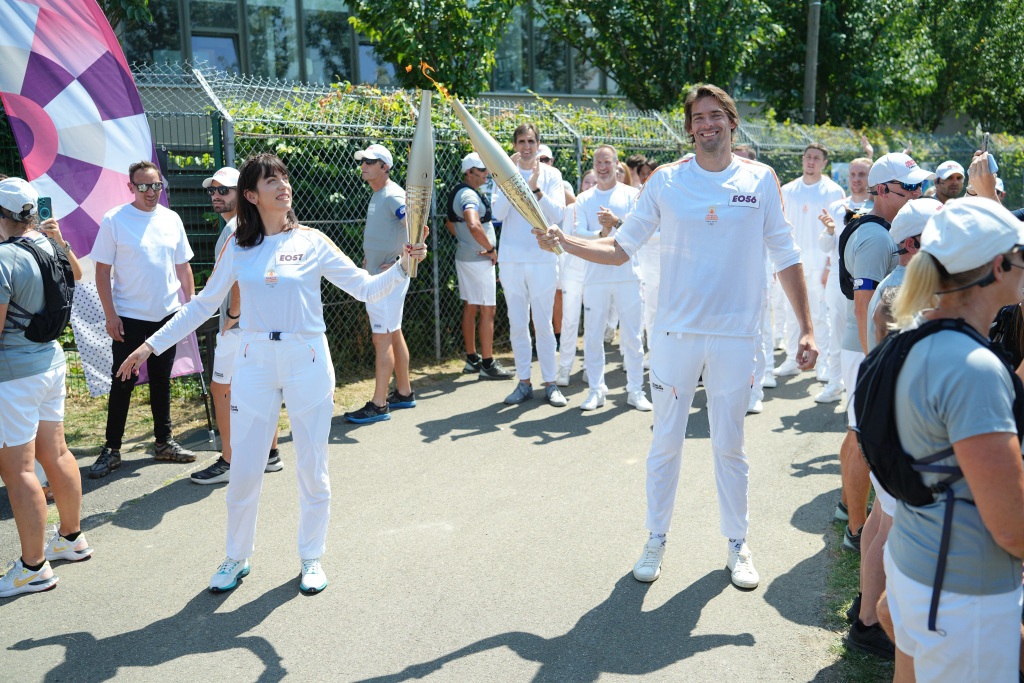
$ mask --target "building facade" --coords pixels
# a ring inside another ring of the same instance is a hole
[[[394,67],[377,56],[370,41],[357,33],[348,22],[350,12],[344,0],[150,0],[149,6],[155,22],[148,27],[126,31],[121,38],[128,60],[148,63],[202,61],[224,70],[273,78],[318,83],[341,81],[394,86]],[[531,90],[545,95],[594,96],[618,94],[614,81],[579,57],[568,45],[546,30],[542,20],[517,7],[496,56],[497,64],[491,76],[491,94],[516,94]]]

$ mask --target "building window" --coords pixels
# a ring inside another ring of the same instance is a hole
[[[366,43],[359,45],[359,81],[363,83],[384,86],[393,86],[397,85],[394,77],[395,73],[394,65],[380,58],[374,50],[372,44]]]
[[[253,74],[276,79],[297,80],[299,76],[298,39],[295,0],[248,0],[247,5],[249,40],[249,71]]]
[[[492,89],[499,92],[521,92],[530,87],[528,66],[529,62],[529,20],[521,6],[516,6],[513,11],[513,16],[508,29],[495,54],[496,64],[492,72]]]
[[[242,69],[239,61],[238,42],[237,36],[225,36],[193,35],[191,42],[193,61],[197,63],[204,62],[216,69],[231,73],[241,73]]]
[[[121,41],[126,58],[129,62],[162,63],[178,63],[182,61],[181,26],[178,0],[150,0],[149,8],[154,20],[152,24],[132,28],[124,32]]]
[[[303,19],[305,43],[305,64],[306,78],[309,82],[324,83],[353,80],[352,56],[353,30],[348,23],[349,13],[346,5],[335,0],[303,0]]]
[[[547,28],[542,17],[536,15],[533,19],[532,34],[533,76],[534,90],[539,93],[569,93],[569,49],[567,44],[552,34]]]

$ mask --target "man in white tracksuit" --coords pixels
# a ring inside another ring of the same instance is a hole
[[[618,313],[620,324],[620,344],[627,373],[627,403],[642,411],[653,409],[643,392],[643,351],[641,333],[643,306],[637,260],[634,256],[626,264],[618,266],[587,262],[585,266],[584,289],[586,293],[584,341],[584,361],[588,376],[589,394],[580,406],[581,410],[593,410],[602,406],[608,389],[604,381],[605,367],[604,334],[609,309],[613,304]],[[595,148],[593,159],[597,185],[578,196],[574,233],[580,237],[590,239],[613,236],[630,210],[640,191],[616,180],[617,151],[610,144]]]
[[[739,119],[734,100],[720,88],[706,84],[693,87],[684,102],[686,130],[696,144],[696,156],[659,167],[651,176],[616,237],[591,240],[569,237],[552,225],[537,241],[547,249],[558,243],[569,252],[598,263],[625,264],[660,225],[662,262],[661,302],[656,317],[650,364],[650,380],[655,414],[653,442],[647,457],[647,526],[651,534],[633,571],[635,579],[648,582],[658,579],[674,506],[688,417],[698,378],[704,372],[722,533],[728,540],[727,566],[733,583],[744,588],[756,587],[759,581],[746,540],[748,525],[748,465],[743,443],[743,427],[754,367],[755,345],[760,337],[765,251],[771,257],[783,286],[796,311],[801,331],[800,352],[795,355],[801,369],[812,369],[817,357],[799,249],[783,213],[779,183],[770,166],[732,156],[731,139]]]
[[[555,254],[541,250],[532,234],[532,226],[513,206],[500,188],[495,188],[492,201],[493,219],[502,222],[499,249],[499,274],[506,300],[510,327],[510,337],[519,384],[504,401],[511,406],[533,397],[531,374],[532,348],[529,324],[532,316],[536,337],[536,348],[545,390],[545,398],[552,406],[563,407],[568,403],[555,384],[557,375],[556,343],[552,321],[555,294],[557,287],[557,259]],[[563,221],[565,209],[565,193],[560,172],[555,167],[538,162],[539,133],[533,124],[523,124],[514,129],[513,140],[518,170],[535,196],[547,220],[551,223]]]

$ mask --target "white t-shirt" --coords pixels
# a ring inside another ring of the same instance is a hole
[[[585,261],[566,252],[562,256],[562,263],[561,282],[565,283],[570,282],[583,283],[585,272]],[[575,221],[577,202],[566,207],[563,220],[561,224],[563,232],[568,235],[575,235]]]
[[[806,184],[801,176],[783,186],[782,193],[786,217],[793,226],[795,239],[802,252],[805,274],[809,278],[815,278],[825,267],[826,259],[817,244],[818,237],[823,226],[819,219],[822,211],[827,209],[835,202],[845,197],[845,193],[842,188],[828,177],[822,176],[818,182],[811,185]]]
[[[622,183],[617,183],[611,190],[601,190],[595,186],[580,194],[576,203],[576,235],[588,239],[595,239],[601,236],[602,227],[598,219],[598,212],[603,206],[624,220],[632,208],[635,200],[639,193],[637,189]],[[632,254],[628,262],[619,266],[586,262],[584,282],[590,284],[635,281],[639,282],[640,278],[636,255]],[[613,228],[608,235],[614,237],[617,230]]]
[[[734,156],[729,166],[721,172],[707,172],[692,158],[661,166],[649,177],[635,205],[614,240],[632,257],[660,225],[661,231],[661,275],[659,304],[654,325],[655,332],[709,334],[729,336],[755,336],[760,334],[764,280],[764,261],[766,250],[777,272],[800,262],[800,250],[794,241],[792,228],[783,214],[780,188],[773,169],[763,164]]]
[[[118,316],[147,321],[159,321],[179,308],[178,292],[181,286],[174,267],[189,262],[193,256],[181,219],[176,213],[159,204],[153,212],[141,211],[129,203],[110,210],[102,219],[91,254],[92,261],[112,266],[112,294],[114,309]]]
[[[161,353],[185,336],[215,312],[234,282],[238,281],[242,305],[239,326],[243,332],[279,332],[309,334],[325,333],[321,295],[321,278],[325,278],[358,300],[372,302],[384,297],[407,277],[397,265],[375,276],[358,267],[323,234],[310,228],[299,227],[274,235],[266,236],[261,244],[243,249],[232,239],[221,254],[206,287],[187,304],[158,332],[149,339],[157,353]]]
[[[492,202],[492,210],[493,220],[502,221],[499,249],[499,263],[556,263],[556,257],[554,253],[542,250],[531,231],[532,227],[510,202],[499,187],[495,187]],[[561,174],[556,168],[540,163],[541,177],[537,184],[543,195],[538,201],[548,225],[557,225],[564,219],[565,198]],[[533,171],[519,169],[521,175],[528,183]]]

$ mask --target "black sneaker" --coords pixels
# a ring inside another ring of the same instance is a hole
[[[283,467],[283,464],[280,457],[278,449],[276,448],[270,450],[267,462],[265,468],[266,473],[282,471]]]
[[[853,601],[850,608],[845,613],[849,623],[852,624],[858,620],[861,603],[862,595],[863,594],[859,593]]]
[[[119,449],[112,449],[108,447],[104,447],[99,456],[90,468],[89,473],[89,478],[96,479],[104,477],[121,466],[121,457]]]
[[[191,474],[190,479],[194,484],[205,485],[224,483],[228,482],[230,477],[230,464],[223,457],[219,457],[215,462],[205,469]]]
[[[479,372],[482,366],[482,357],[477,356],[475,360],[467,359],[466,363],[462,371],[465,374],[470,374]]]
[[[387,403],[381,408],[369,400],[364,407],[356,411],[345,413],[344,416],[348,421],[358,424],[365,424],[383,421],[390,420],[390,410]]]
[[[514,372],[507,369],[502,366],[499,361],[493,360],[490,367],[482,366],[479,370],[479,379],[492,379],[496,380],[503,379],[509,379],[514,377]]]
[[[878,623],[867,627],[859,619],[852,624],[845,640],[847,648],[893,662],[895,658],[895,646]]]
[[[387,404],[390,410],[412,408],[416,407],[415,392],[411,390],[408,396],[400,394],[396,388],[387,395]]]
[[[853,534],[849,526],[846,526],[842,546],[845,549],[859,554],[861,551],[860,544],[863,527],[862,526],[857,534]]]
[[[172,438],[163,443],[156,442],[154,456],[157,461],[168,461],[180,463],[189,463],[194,462],[197,458],[197,454],[184,448]]]

